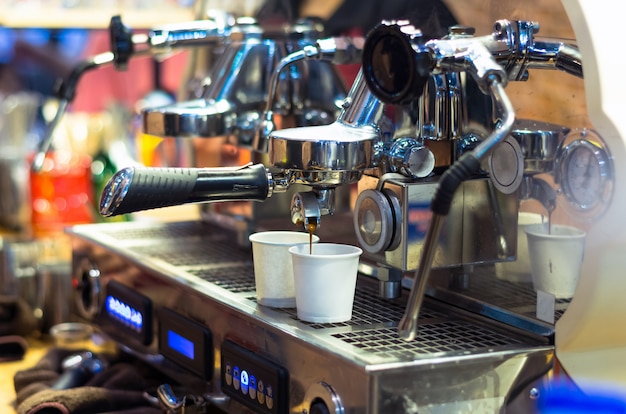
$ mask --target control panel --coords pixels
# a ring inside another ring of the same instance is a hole
[[[268,414],[278,414],[289,413],[289,374],[285,368],[268,360],[229,340],[224,340],[221,349],[221,384],[223,392],[256,412]]]
[[[183,316],[168,308],[163,308],[158,311],[159,334],[159,351],[163,356],[204,379],[208,380],[212,377],[213,367],[213,348],[211,331],[205,326],[197,322]]]

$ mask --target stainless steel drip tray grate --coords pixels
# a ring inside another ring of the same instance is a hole
[[[162,240],[166,240],[186,238],[199,238],[208,239],[223,238],[223,232],[215,232],[215,227],[200,221],[184,221],[180,222],[156,223],[133,222],[115,223],[109,223],[105,226],[98,227],[98,233],[109,237],[123,243],[127,241],[134,242],[143,240],[160,242]]]
[[[438,298],[458,305],[462,302],[468,300],[474,303],[469,308],[477,307],[484,309],[498,308],[513,315],[519,315],[534,320],[537,312],[537,294],[533,287],[532,282],[514,282],[497,278],[493,266],[476,266],[473,273],[468,277],[468,283],[459,288],[452,285],[446,287],[444,278],[431,277],[432,286],[436,288],[428,293]],[[558,321],[567,309],[571,299],[555,299],[554,322]]]
[[[182,243],[179,241],[132,247],[131,250],[137,254],[146,257],[157,258],[171,265],[182,268],[187,268],[211,266],[218,264],[238,264],[247,263],[252,264],[252,258],[251,251],[246,249],[242,249],[234,243],[227,240],[215,240],[202,243]]]
[[[230,266],[206,268],[194,269],[187,270],[187,272],[205,281],[213,284],[234,293],[238,293],[255,294],[255,282],[253,264],[250,263],[246,264],[238,264]]]
[[[437,310],[425,304],[420,314],[418,337],[413,341],[407,342],[399,338],[396,327],[404,314],[408,294],[396,299],[383,299],[378,295],[378,282],[361,275],[357,286],[351,320],[343,323],[311,323],[298,320],[296,308],[271,309],[279,318],[290,320],[291,324],[311,333],[316,340],[331,340],[346,351],[377,360],[414,360],[425,356],[459,354],[488,350],[521,344],[520,339],[510,336],[450,313],[449,309]],[[130,249],[141,256],[156,258],[176,267],[183,274],[197,278],[194,282],[196,286],[218,287],[238,296],[240,300],[256,302],[254,272],[251,251],[238,248],[230,239],[221,238],[183,243],[179,240],[163,241],[157,244],[136,246]]]
[[[385,328],[334,334],[333,336],[361,350],[374,354],[379,357],[406,360],[412,360],[420,356],[430,356],[454,353],[466,353],[484,350],[491,350],[511,345],[520,344],[521,341],[486,328],[481,327],[464,321],[439,321],[431,323],[421,321],[417,337],[412,341],[408,342],[400,338],[396,328]]]
[[[461,355],[509,349],[520,345],[539,344],[539,340],[534,340],[501,330],[499,326],[486,320],[469,317],[455,308],[426,301],[420,314],[418,338],[409,343],[399,338],[396,328],[405,311],[408,290],[400,298],[391,300],[380,298],[378,294],[378,282],[362,274],[357,285],[352,319],[344,323],[322,324],[309,323],[298,320],[296,309],[266,309],[254,314],[263,319],[263,323],[281,330],[287,329],[297,336],[306,336],[306,340],[340,349],[342,353],[351,353],[363,360],[374,363],[384,361],[411,361],[429,356]],[[234,307],[243,306],[250,310],[250,305],[257,306],[251,249],[241,249],[231,233],[210,231],[197,223],[178,223],[152,227],[131,226],[106,231],[106,240],[100,239],[113,251],[132,252],[133,259],[150,268],[153,264],[155,273],[168,277],[175,283],[182,278],[194,281],[189,285],[208,293],[220,291],[218,296]],[[125,241],[117,241],[115,237],[123,237]],[[140,236],[149,238],[141,243]],[[89,232],[88,239],[97,236]],[[156,266],[160,262],[170,266]],[[100,226],[97,231],[104,232]]]
[[[408,342],[400,338],[396,328],[405,311],[406,296],[392,300],[386,300],[379,297],[375,285],[372,281],[361,278],[356,290],[352,319],[346,322],[325,324],[300,322],[315,330],[320,335],[327,335],[353,348],[355,352],[362,356],[366,354],[380,359],[403,360],[413,360],[427,356],[440,356],[450,354],[467,354],[483,350],[491,352],[495,349],[522,344],[522,340],[470,321],[435,309],[426,302],[420,314],[418,335],[415,340]],[[281,309],[280,311],[297,320],[297,309]]]
[[[366,327],[370,325],[384,324],[388,325],[397,323],[402,318],[406,304],[405,298],[395,299],[381,299],[372,281],[365,281],[363,276],[359,282],[356,289],[352,316],[351,320],[339,323],[313,323],[301,321],[304,324],[313,329],[324,329],[346,327]],[[425,307],[420,314],[420,318],[424,320],[445,319],[447,315]],[[291,319],[298,320],[296,308],[285,308],[278,311],[287,314]],[[256,300],[252,296],[250,300]]]

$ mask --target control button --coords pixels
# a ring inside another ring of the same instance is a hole
[[[263,381],[259,379],[258,384],[258,388],[257,399],[260,404],[264,404],[265,402],[265,386]]]
[[[253,375],[249,375],[249,392],[248,394],[252,400],[256,399],[257,393],[257,386],[256,377]]]
[[[233,372],[233,384],[235,389],[238,390],[240,389],[240,368],[237,366],[235,366]]]
[[[273,389],[271,385],[267,385],[266,388],[266,406],[270,409],[274,408],[273,407],[274,399],[273,393]]]
[[[242,370],[241,373],[241,377],[240,381],[241,385],[241,391],[245,396],[248,392],[249,384],[249,380],[248,373],[246,370]]]
[[[232,368],[230,364],[231,363],[227,363],[225,367],[225,380],[228,386],[232,386],[233,379],[232,372]]]

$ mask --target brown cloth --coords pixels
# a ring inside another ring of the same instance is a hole
[[[62,362],[68,356],[82,351],[52,348],[36,365],[28,369],[17,372],[14,378],[18,414],[95,414],[99,413],[148,414],[161,414],[162,410],[154,406],[145,396],[147,391],[153,394],[157,386],[165,381],[161,375],[145,364],[123,357],[114,357],[110,355],[97,355],[102,360],[107,361],[108,368],[94,375],[82,386],[64,390],[50,389],[62,373]]]
[[[36,393],[19,405],[17,410],[18,414],[84,414],[107,413],[124,413],[158,414],[163,413],[160,409],[150,406],[141,391],[133,391],[115,390],[96,387],[85,386],[66,390],[58,390],[46,389]]]

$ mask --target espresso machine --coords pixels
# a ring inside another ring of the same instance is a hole
[[[280,78],[293,61],[326,60],[332,64],[344,54],[339,40],[318,39],[280,60],[252,139],[247,141],[263,161],[236,166],[181,168],[125,168],[113,177],[102,197],[101,214],[112,215],[182,204],[240,200],[263,203],[299,184],[312,191],[297,191],[290,197],[288,213],[294,226],[325,227],[335,212],[334,196],[341,187],[356,186],[358,194],[350,222],[354,239],[364,250],[351,321],[345,323],[315,324],[298,320],[295,309],[266,307],[256,303],[251,250],[239,242],[239,229],[208,221],[106,223],[72,227],[74,284],[79,315],[116,341],[121,349],[156,366],[197,398],[228,412],[292,413],[481,412],[533,412],[549,388],[561,340],[571,351],[562,362],[569,373],[576,372],[581,356],[576,328],[557,330],[572,306],[579,317],[585,307],[578,298],[542,302],[530,284],[499,280],[494,276],[493,263],[516,259],[517,213],[522,200],[536,198],[547,212],[553,210],[557,199],[564,199],[569,209],[600,228],[615,214],[618,168],[611,159],[623,150],[617,134],[517,119],[505,88],[510,83],[523,82],[537,70],[557,70],[564,76],[583,76],[582,65],[593,52],[589,27],[601,28],[584,19],[587,3],[564,2],[584,47],[558,39],[540,38],[536,21],[498,19],[488,35],[476,36],[471,27],[453,27],[443,39],[423,39],[420,30],[403,21],[383,22],[368,35],[361,49],[363,68],[340,106],[338,117],[329,124],[279,129],[271,103]],[[162,119],[194,119],[193,135],[198,129],[196,106],[220,102],[213,99],[170,107],[157,124],[183,126]],[[184,406],[184,399],[165,383],[158,398]],[[594,176],[602,191],[590,192],[576,178],[582,167],[582,177]],[[580,284],[589,288],[594,268],[584,267]],[[580,166],[584,159],[593,163],[588,169]],[[602,277],[611,279],[611,272],[605,268]],[[602,73],[592,69],[592,81]],[[205,136],[222,134],[211,129]]]

